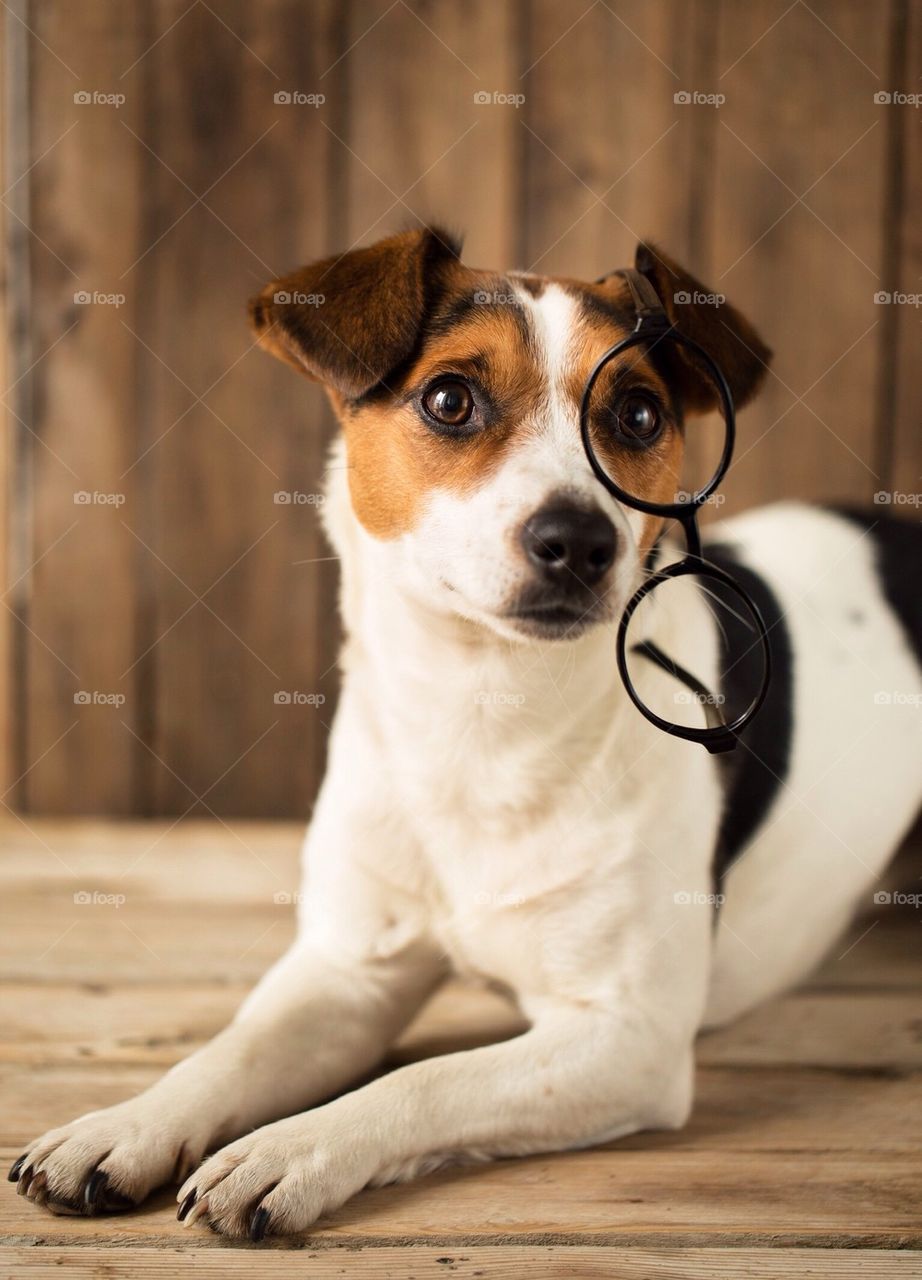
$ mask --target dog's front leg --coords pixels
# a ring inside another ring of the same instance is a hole
[[[255,1127],[310,1106],[368,1072],[432,985],[432,969],[425,956],[412,956],[412,948],[399,960],[347,963],[322,951],[309,937],[298,943],[256,988],[233,1023],[208,1044],[175,1067],[141,1095],[48,1132],[29,1147],[10,1172],[21,1193],[55,1212],[88,1213],[128,1208],[164,1182],[185,1177],[207,1151]]]
[[[189,1221],[202,1216],[220,1233],[252,1238],[301,1230],[366,1185],[411,1177],[453,1158],[487,1158],[589,1145],[647,1127],[676,1127],[685,1121],[692,1098],[692,1036],[676,1040],[639,1009],[629,1018],[589,1005],[554,1001],[539,1009],[532,1029],[513,1041],[412,1064],[311,1112],[269,1126],[223,1149],[188,1179],[179,1196],[192,1205]]]
[[[316,811],[306,847],[309,900],[298,941],[249,996],[231,1026],[137,1097],[84,1116],[35,1140],[14,1164],[9,1175],[20,1193],[56,1212],[89,1213],[126,1209],[172,1178],[181,1181],[206,1152],[258,1126],[311,1106],[366,1075],[423,1001],[443,971],[443,956],[426,937],[405,888],[413,842],[392,816],[389,792],[369,765],[361,796],[352,784],[364,744],[349,719],[346,695],[333,741],[331,765]]]

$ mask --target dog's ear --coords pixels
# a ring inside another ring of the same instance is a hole
[[[670,319],[680,332],[697,342],[715,362],[727,378],[736,408],[742,406],[754,396],[765,377],[772,354],[751,325],[723,296],[710,290],[658,249],[642,242],[636,249],[635,267],[651,281]],[[661,343],[661,353],[684,409],[691,414],[708,412],[718,406],[718,393],[712,379],[700,368],[693,355],[676,344]]]
[[[413,350],[442,266],[458,259],[460,244],[452,237],[432,227],[397,234],[367,247],[311,264],[270,284],[248,304],[250,317],[259,345],[312,379],[326,384],[347,398],[358,397],[386,378]]]

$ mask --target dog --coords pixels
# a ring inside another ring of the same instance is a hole
[[[250,306],[258,344],[328,390],[343,430],[333,452],[324,520],[342,566],[343,678],[327,769],[305,843],[298,939],[246,1000],[230,1026],[137,1098],[89,1114],[34,1141],[10,1170],[21,1194],[53,1211],[90,1214],[126,1210],[174,1178],[181,1220],[250,1240],[300,1231],[365,1187],[411,1178],[446,1163],[586,1147],[642,1130],[682,1127],[692,1107],[695,1039],[804,978],[862,905],[921,804],[922,779],[918,693],[922,686],[921,531],[905,522],[785,502],[717,525],[720,551],[757,595],[773,649],[772,688],[730,763],[649,724],[628,698],[614,661],[614,633],[626,603],[665,547],[662,519],[619,504],[595,479],[580,443],[579,398],[595,360],[632,329],[634,314],[624,279],[617,272],[595,283],[463,266],[457,241],[437,228],[421,228],[304,268],[268,286]],[[611,465],[631,467],[648,500],[660,502],[697,417],[715,408],[714,388],[683,355],[631,351],[612,380],[614,434],[626,415],[644,437],[631,453],[611,443]],[[528,1028],[510,1040],[413,1063],[373,1077],[388,1048],[450,971],[492,984],[515,998]],[[701,345],[722,370],[739,407],[759,390],[771,355],[751,325],[659,250],[640,244],[635,267],[653,285],[672,323]],[[721,687],[720,648],[706,600],[689,592],[678,625],[708,688]]]

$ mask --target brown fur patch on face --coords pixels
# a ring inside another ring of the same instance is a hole
[[[515,299],[514,284],[538,299],[550,282],[566,290],[579,304],[578,330],[571,337],[570,365],[564,389],[578,410],[587,377],[602,354],[634,328],[627,287],[617,278],[595,286],[564,278],[502,276],[458,266],[452,268],[412,365],[388,380],[388,387],[351,402],[335,399],[346,439],[351,500],[358,519],[376,538],[391,539],[412,528],[430,491],[443,488],[459,495],[469,493],[491,476],[525,421],[533,420],[547,391],[546,374],[533,339],[526,309]],[[668,425],[659,441],[645,451],[620,444],[603,422],[595,424],[593,437],[598,456],[625,489],[654,502],[672,502],[682,461],[683,439],[680,425],[674,416],[669,390],[643,348],[633,348],[611,363],[596,383],[601,403],[607,403],[630,390],[647,391],[662,407]],[[456,374],[474,388],[481,420],[473,434],[458,438],[438,433],[420,414],[420,395],[439,378]],[[657,516],[644,516],[640,545],[643,554],[657,539],[664,522]]]
[[[592,414],[591,437],[598,459],[622,490],[654,504],[673,503],[680,484],[684,447],[684,432],[669,387],[651,359],[648,347],[641,345],[625,350],[605,367],[594,386],[593,405],[611,412],[619,400],[632,392],[644,393],[657,404],[664,426],[661,436],[646,448],[633,448],[617,437],[601,412]],[[580,305],[579,336],[574,340],[572,361],[566,384],[567,392],[579,406],[589,374],[605,352],[633,331],[635,318],[628,287],[620,277],[611,277],[595,286],[567,279],[556,280]],[[657,516],[644,514],[640,550],[645,553],[660,534],[665,520]]]
[[[518,429],[539,407],[545,380],[526,315],[508,278],[457,266],[451,273],[439,303],[427,323],[422,345],[411,366],[389,380],[389,389],[350,403],[334,400],[343,425],[349,465],[350,494],[357,518],[370,533],[381,539],[394,538],[413,527],[425,499],[432,489],[446,489],[456,494],[469,493],[493,473]],[[442,434],[420,414],[421,394],[438,379],[455,374],[472,388],[476,402],[477,428],[469,435]]]

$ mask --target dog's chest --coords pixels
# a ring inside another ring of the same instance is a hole
[[[631,818],[605,806],[596,808],[581,789],[549,784],[527,807],[505,807],[490,788],[466,793],[466,805],[455,794],[442,793],[442,802],[422,806],[416,817],[422,832],[421,853],[427,869],[429,928],[458,972],[498,980],[521,992],[559,989],[560,971],[572,962],[566,958],[597,912],[617,912],[617,902],[624,895],[623,858],[633,844]]]

